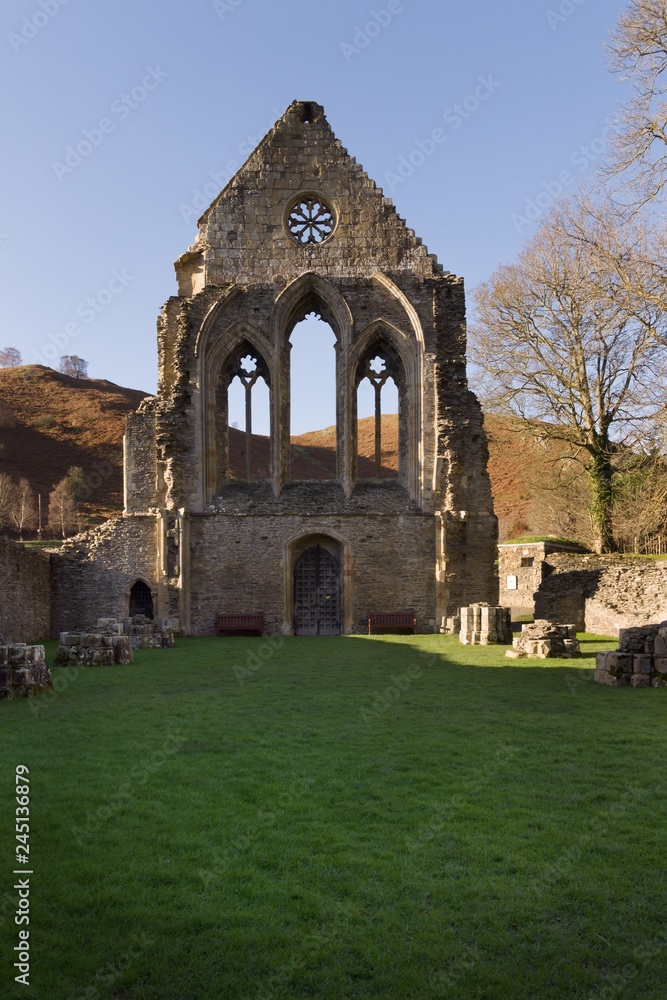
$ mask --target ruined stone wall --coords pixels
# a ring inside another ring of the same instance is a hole
[[[73,632],[93,623],[99,618],[124,618],[129,613],[129,591],[135,581],[141,577],[156,593],[156,518],[151,516],[128,516],[114,519],[73,539],[52,555],[51,625],[50,634],[54,638],[64,631]]]
[[[504,606],[515,608],[534,608],[534,592],[539,589],[543,579],[551,572],[551,556],[576,551],[583,555],[584,551],[583,547],[548,541],[516,544],[506,543],[498,546],[499,602]],[[516,578],[516,588],[509,587],[510,578]]]
[[[124,448],[124,505],[127,512],[142,511],[158,506],[156,430],[155,411],[157,401],[153,398],[143,401],[137,411],[127,415]]]
[[[8,539],[0,537],[0,634],[11,642],[24,642],[47,638],[50,634],[50,575],[49,554],[41,550],[29,549]]]
[[[363,497],[346,499],[339,486],[338,514],[317,514],[317,500],[328,488],[315,483],[292,489],[293,494],[277,505],[255,493],[253,508],[243,510],[238,494],[233,509],[191,519],[191,620],[193,634],[212,635],[216,613],[264,612],[267,633],[291,632],[292,573],[298,544],[309,544],[324,535],[338,543],[341,568],[342,604],[342,631],[366,632],[368,611],[398,611],[415,609],[419,632],[435,631],[435,541],[432,518],[410,509],[401,487],[368,489]],[[403,512],[396,512],[396,494],[403,494]],[[372,502],[372,511],[361,509]]]
[[[642,559],[624,556],[581,556],[570,554],[553,554],[548,556],[547,565],[551,573],[543,582],[535,595],[535,616],[555,622],[572,621],[580,628],[592,633],[616,636],[620,629],[641,626],[648,623],[667,619],[667,561]]]

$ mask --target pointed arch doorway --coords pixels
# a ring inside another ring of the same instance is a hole
[[[340,563],[326,547],[318,543],[304,550],[296,560],[293,573],[294,599],[294,615],[293,626],[295,635],[339,635],[341,631]]]

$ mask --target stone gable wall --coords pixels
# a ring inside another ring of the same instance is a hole
[[[50,637],[50,573],[49,554],[42,550],[26,548],[22,545],[0,536],[0,635],[11,642],[22,642],[39,640]]]

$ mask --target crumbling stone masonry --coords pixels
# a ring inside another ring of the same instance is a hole
[[[595,681],[609,686],[658,687],[667,686],[667,620],[661,623],[619,630],[619,648],[612,652],[599,652],[596,657]]]
[[[571,624],[557,625],[544,620],[538,620],[522,626],[521,634],[513,639],[513,650],[506,650],[506,657],[513,658],[570,658],[580,653],[580,644],[576,637],[576,626]]]
[[[45,651],[43,645],[27,645],[23,643],[0,644],[0,700],[10,700],[16,697],[32,697],[53,689],[50,671],[45,662]]]
[[[478,604],[467,607],[461,607],[460,612],[460,626],[459,641],[463,644],[506,644],[512,642],[511,623],[511,612],[509,608],[501,607],[493,607],[483,604]]]
[[[38,640],[49,637],[51,603],[49,555],[43,551],[31,549],[5,538],[0,537],[0,631],[10,643],[24,640]]]
[[[178,295],[168,299],[158,323],[159,392],[128,418],[125,442],[125,515],[63,547],[53,558],[53,630],[72,631],[73,624],[110,613],[119,619],[129,616],[138,584],[150,618],[173,621],[185,634],[212,635],[216,613],[264,612],[268,634],[327,634],[364,632],[369,611],[415,610],[419,632],[438,632],[446,617],[471,602],[497,603],[496,549],[497,531],[487,470],[487,446],[480,407],[466,380],[465,298],[462,279],[444,269],[334,135],[320,105],[295,101],[199,220],[199,235],[176,263]],[[313,311],[330,325],[336,338],[337,421],[337,470],[330,480],[296,481],[290,467],[290,336],[295,325]],[[357,458],[357,390],[362,379],[393,377],[399,392],[399,473],[394,481],[376,476],[360,477]],[[254,468],[248,451],[244,478],[229,466],[228,387],[237,376],[251,393],[253,379],[261,375],[269,388],[271,414],[270,463],[265,473]],[[384,366],[381,377],[371,367],[379,356]]]
[[[123,634],[123,626],[112,619],[102,619],[90,630],[69,633],[62,632],[54,663],[58,666],[78,665],[85,666],[102,666],[123,665],[133,662],[131,637]]]
[[[667,561],[643,559],[639,557],[579,555],[560,553],[547,555],[547,574],[535,595],[535,616],[554,622],[574,622],[579,630],[604,635],[617,636],[620,629],[643,626],[667,617]]]

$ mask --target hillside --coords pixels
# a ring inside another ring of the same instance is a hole
[[[122,507],[122,443],[125,415],[135,409],[147,394],[102,380],[72,378],[39,365],[0,369],[0,470],[17,480],[24,475],[42,496],[43,504],[54,485],[64,477],[71,466],[81,466],[86,474],[103,473],[92,480],[97,483],[82,511],[95,520],[118,513]],[[489,470],[502,539],[513,526],[529,528],[533,493],[530,483],[535,481],[551,452],[522,430],[521,423],[487,414],[485,421],[490,450]],[[299,479],[327,479],[336,476],[335,427],[329,427],[292,438],[292,474]],[[382,476],[390,479],[397,476],[398,415],[392,414],[382,417]],[[359,420],[359,474],[365,477],[374,475],[374,417]],[[230,426],[229,437],[232,474],[245,477],[245,432]],[[269,476],[269,438],[253,434],[253,473],[259,477]]]
[[[118,386],[105,380],[71,378],[38,364],[0,369],[0,470],[14,478],[27,477],[36,493],[41,493],[43,506],[47,503],[48,494],[72,466],[80,466],[95,485],[88,500],[82,506],[84,513],[96,519],[112,515],[122,509],[122,441],[126,413],[135,409],[147,393]]]

